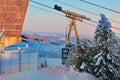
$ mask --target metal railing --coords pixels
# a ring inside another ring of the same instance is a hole
[[[0,75],[4,74],[8,74],[20,72],[33,70],[37,70],[38,68],[38,52],[34,50],[28,49],[24,49],[26,50],[5,50],[5,52],[4,53],[0,53]]]

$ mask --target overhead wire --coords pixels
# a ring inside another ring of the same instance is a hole
[[[94,27],[96,27],[96,25],[85,22],[82,22],[88,25],[90,25]]]
[[[63,17],[64,15],[59,14],[45,9],[35,6],[31,5],[28,5],[37,9],[39,9],[47,12],[58,15]],[[96,25],[85,22],[82,22],[88,25],[90,25],[94,27],[96,27]],[[119,35],[120,35],[120,34],[116,33]]]
[[[111,27],[118,30],[120,30],[120,28],[118,28],[114,26]],[[91,22],[99,24],[98,23],[98,22],[91,20]]]
[[[66,17],[64,15],[53,12],[46,9],[40,8],[32,5],[28,5],[37,9],[39,9],[47,12],[58,15],[64,17],[62,16]],[[84,23],[92,26],[96,26],[95,25],[85,22],[83,22]]]
[[[53,0],[59,3],[63,4],[72,8],[74,8],[88,13],[96,16],[99,17],[99,15],[93,12],[80,8],[70,4],[68,4],[58,0]],[[108,19],[114,22],[119,23],[120,23],[119,21],[114,20],[110,18]]]
[[[55,14],[61,16],[65,16],[63,15],[58,13],[45,9],[32,5],[28,5],[35,8],[40,9],[47,12]]]
[[[60,16],[65,16],[60,14],[47,10],[48,9],[45,9],[41,8],[31,5],[30,6],[32,7],[46,11],[51,13],[56,14]],[[32,0],[29,0],[32,2],[37,4],[48,8],[52,9],[56,10],[55,9],[51,7],[37,2]],[[93,25],[91,24],[86,22],[82,22],[90,25]],[[96,22],[91,20],[91,22],[98,23]]]
[[[32,2],[39,5],[52,9],[55,9],[52,7],[48,6],[35,1],[31,0],[30,1]]]
[[[50,13],[52,13],[60,16],[64,16],[64,15],[53,12],[46,9],[41,8],[31,5],[30,6],[32,7],[46,11]],[[31,1],[35,3],[43,6],[51,9],[55,9],[53,8],[48,6],[34,1],[30,0]],[[84,23],[95,27],[95,25],[85,22],[82,23]],[[90,20],[92,21],[90,22],[98,23],[98,22]],[[119,29],[120,30],[119,28],[115,28],[115,29]]]
[[[106,7],[104,7],[100,5],[98,5],[94,3],[89,2],[85,0],[79,0],[81,1],[95,6],[108,10],[112,12],[120,14],[120,12]]]
[[[94,15],[98,16],[100,16],[95,13],[82,9],[69,4],[56,0],[53,1],[55,1],[68,6],[71,7],[82,10],[83,11],[87,12]],[[120,30],[120,28],[116,28],[114,25],[112,28]],[[115,22],[120,23],[120,22],[114,20],[109,18],[111,20]],[[98,23],[98,22],[91,20],[91,22]]]
[[[88,25],[90,25],[94,27],[96,27],[96,25],[85,22],[82,22]],[[120,34],[115,32],[116,34],[120,35]],[[112,26],[112,28],[113,28],[113,27]],[[117,28],[116,27],[116,29],[117,29]],[[120,30],[120,29],[119,28],[119,30]]]

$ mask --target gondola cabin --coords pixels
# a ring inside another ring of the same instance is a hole
[[[62,48],[62,57],[61,55],[62,61],[63,66],[66,62],[68,58],[69,50],[69,48]]]

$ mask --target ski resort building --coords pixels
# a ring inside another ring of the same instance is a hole
[[[6,0],[0,0],[0,32],[4,32],[4,39],[2,39],[2,37],[3,35],[1,35],[0,36],[0,42],[1,42],[0,47],[1,49],[4,45],[4,47],[14,44],[15,44],[19,42],[21,42],[22,38],[21,37],[21,33],[25,18],[26,13],[28,6],[29,0],[10,0],[12,1]]]

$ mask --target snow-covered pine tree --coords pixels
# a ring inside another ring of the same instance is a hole
[[[118,37],[119,41],[118,45],[119,43],[119,52],[118,52],[120,56],[120,34]]]
[[[38,69],[41,68],[48,67],[47,60],[45,58],[44,62],[41,63],[40,67],[38,67]]]
[[[111,24],[108,20],[104,14],[100,14],[101,18],[101,20],[99,20],[98,26],[97,26],[94,39],[94,54],[95,52],[94,61],[94,75],[96,75],[97,76],[99,80],[120,80],[120,60],[119,45],[119,41],[114,32],[111,32],[113,31],[109,28],[111,28]]]
[[[87,39],[83,38],[80,40],[79,46],[74,47],[74,48],[71,52],[70,50],[70,54],[69,54],[67,62],[67,66],[71,66],[72,65],[74,69],[80,72],[84,72],[82,71],[92,73],[91,68],[92,70],[92,67],[90,63],[92,62],[92,52],[93,54],[92,49],[92,42]]]
[[[48,67],[47,60],[45,59],[44,63],[44,67]]]
[[[92,61],[93,51],[92,46],[93,48],[93,46],[91,41],[87,39],[83,38],[80,40],[80,47],[78,51],[79,51],[79,53],[81,56],[80,55],[78,60],[76,60],[78,64],[76,64],[76,68],[79,69],[80,72],[86,72],[93,73],[93,68],[91,63],[94,61]]]

